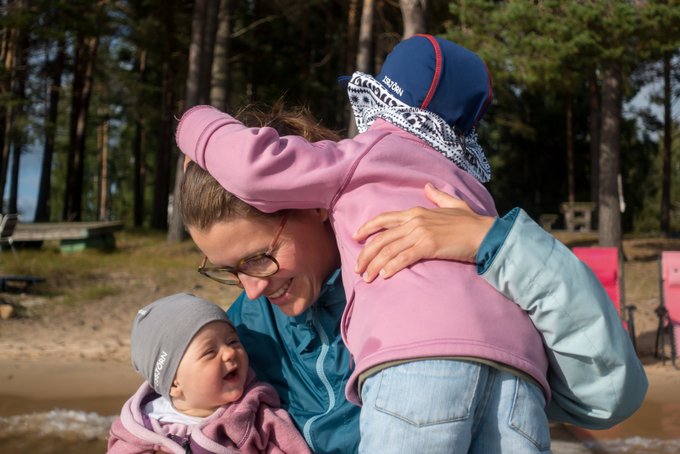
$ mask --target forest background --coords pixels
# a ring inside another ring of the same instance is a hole
[[[376,75],[386,54],[403,38],[423,32],[445,37],[476,51],[488,64],[493,79],[494,101],[479,129],[481,142],[492,164],[492,180],[488,185],[500,213],[519,205],[537,219],[542,213],[557,213],[563,201],[593,201],[601,245],[620,245],[624,231],[671,235],[680,231],[680,148],[678,144],[680,83],[680,2],[675,0],[492,1],[469,0],[0,0],[0,197],[3,212],[20,212],[21,221],[123,220],[128,227],[165,230],[169,241],[181,240],[184,232],[172,206],[181,158],[173,140],[178,117],[193,104],[210,104],[233,113],[249,103],[273,104],[283,96],[287,105],[305,105],[324,124],[351,136],[354,132],[347,96],[337,84],[337,77],[357,70]],[[35,213],[18,210],[19,178],[26,175],[27,155],[40,154]]]

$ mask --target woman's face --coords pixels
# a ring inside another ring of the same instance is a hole
[[[333,271],[340,266],[339,254],[333,233],[327,221],[327,212],[323,210],[298,210],[291,213],[272,252],[281,267],[276,274],[263,278],[239,274],[243,289],[251,300],[263,296],[289,316],[300,315],[315,302],[319,295],[323,283]],[[189,229],[190,234],[197,245],[215,266],[228,266],[235,267],[241,259],[267,251],[277,232],[280,218],[247,217],[218,222],[207,230]]]

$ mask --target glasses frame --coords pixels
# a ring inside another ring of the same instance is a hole
[[[225,285],[242,285],[238,274],[244,274],[248,276],[262,278],[271,276],[277,273],[280,269],[280,265],[272,253],[288,220],[288,213],[285,213],[282,217],[275,235],[266,252],[256,254],[240,259],[236,267],[224,266],[219,266],[205,267],[208,262],[208,258],[205,254],[197,270],[202,275],[210,279]],[[275,269],[272,273],[258,274],[251,274],[240,269],[243,264],[251,260],[263,258],[264,256],[275,264]],[[220,272],[225,271],[232,273],[238,279],[235,282],[224,280],[208,274],[210,272]]]

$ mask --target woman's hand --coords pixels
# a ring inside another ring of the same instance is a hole
[[[418,207],[403,211],[383,213],[365,223],[353,236],[356,241],[363,241],[373,233],[378,232],[364,248],[357,259],[356,272],[362,274],[365,282],[371,282],[379,275],[384,278],[389,278],[401,270],[423,259],[439,259],[475,262],[477,252],[485,236],[493,224],[494,217],[477,214],[463,201],[437,189],[429,183],[425,187],[425,195],[440,208],[429,209]]]

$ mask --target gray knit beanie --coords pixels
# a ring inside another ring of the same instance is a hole
[[[223,321],[231,324],[224,310],[215,304],[187,293],[179,293],[159,299],[138,311],[133,322],[131,337],[131,356],[133,368],[145,379],[156,392],[169,399],[169,393],[180,362],[190,342],[202,327],[213,321]]]

